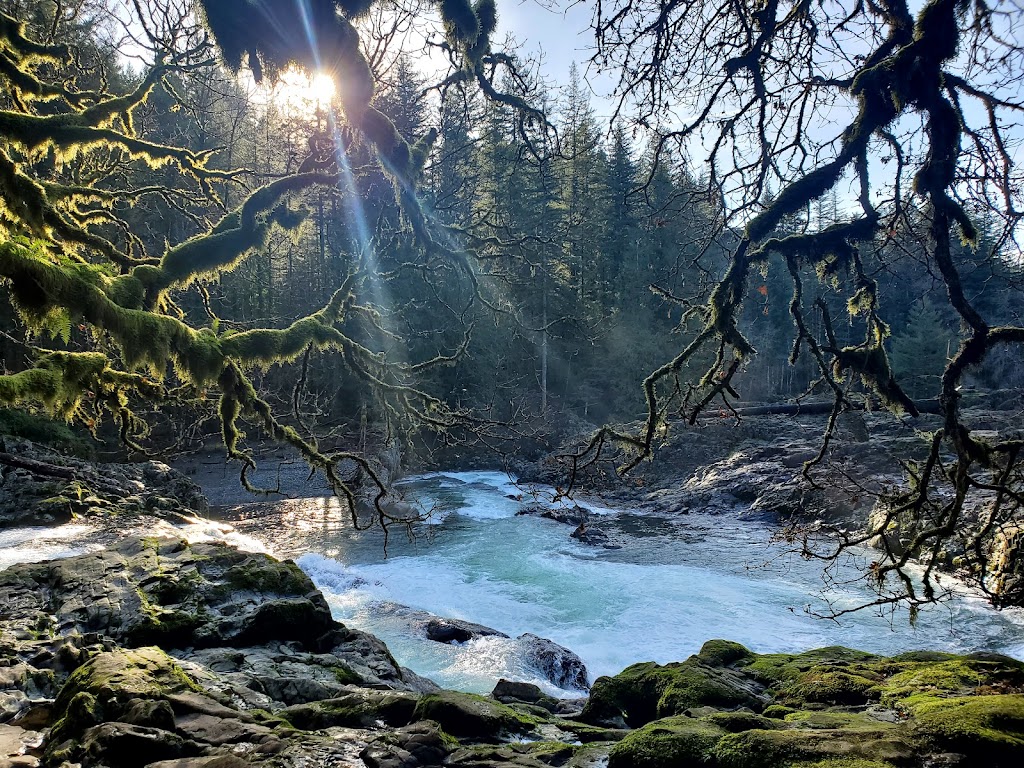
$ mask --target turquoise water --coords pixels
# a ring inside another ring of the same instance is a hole
[[[415,479],[405,487],[407,495],[432,512],[432,521],[412,539],[393,537],[385,559],[379,537],[353,534],[325,500],[289,500],[288,524],[276,528],[255,519],[245,531],[265,540],[271,551],[294,557],[327,596],[337,619],[384,638],[399,662],[447,687],[487,693],[499,677],[526,678],[558,693],[522,660],[517,643],[499,638],[477,638],[464,646],[440,644],[424,639],[407,607],[484,624],[514,637],[528,631],[571,648],[584,659],[593,677],[614,673],[637,661],[673,662],[696,652],[706,639],[721,637],[736,640],[759,652],[794,651],[836,643],[887,654],[924,647],[956,651],[991,650],[1024,657],[1024,615],[1019,611],[994,612],[979,598],[967,594],[928,611],[911,628],[905,613],[889,616],[866,610],[835,622],[812,617],[808,612],[824,610],[821,564],[789,556],[762,524],[731,517],[691,514],[669,522],[624,511],[599,520],[621,549],[606,549],[583,545],[570,538],[571,526],[517,513],[525,503],[507,497],[524,492],[499,472],[439,473]],[[838,606],[861,604],[871,596],[861,585],[853,584],[824,593]],[[849,570],[835,574],[841,580],[857,573]]]

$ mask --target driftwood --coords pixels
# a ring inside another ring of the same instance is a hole
[[[782,403],[759,406],[741,407],[734,409],[734,414],[731,410],[729,415],[746,416],[789,415],[822,415],[830,413],[835,405],[830,401],[816,401],[805,403]],[[940,413],[938,399],[914,401],[920,413],[935,414]],[[865,404],[861,402],[853,402],[854,410],[861,411],[865,410]],[[872,403],[872,410],[881,410],[881,405]]]
[[[4,452],[0,452],[0,464],[27,470],[40,475],[58,477],[70,480],[76,479],[76,471],[72,468],[42,462],[32,459],[17,456]]]

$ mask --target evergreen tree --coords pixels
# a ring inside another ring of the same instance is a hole
[[[608,304],[622,308],[639,309],[638,303],[647,304],[646,284],[652,280],[650,256],[641,246],[636,203],[636,191],[638,184],[638,169],[633,157],[625,126],[620,122],[613,126],[607,164],[605,220],[605,237],[601,251],[597,279],[604,295],[609,296]]]
[[[894,373],[898,376],[910,395],[915,398],[935,397],[939,390],[939,380],[948,360],[956,350],[958,342],[931,301],[926,297],[915,302],[910,309],[907,324],[903,331],[892,338],[890,357]]]

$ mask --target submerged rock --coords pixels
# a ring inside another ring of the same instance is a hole
[[[510,636],[497,630],[478,624],[457,619],[435,617],[428,620],[425,625],[424,630],[428,639],[443,643],[464,643],[476,638],[489,636],[505,638]]]
[[[577,504],[567,505],[549,505],[533,504],[524,507],[517,512],[517,516],[535,516],[574,526],[579,526],[590,520],[591,514],[589,510]]]
[[[522,657],[541,676],[559,688],[580,691],[589,691],[589,679],[586,667],[581,658],[572,651],[552,641],[530,633],[524,633],[514,640]],[[490,637],[512,640],[507,634],[486,626],[458,619],[438,617],[426,612],[390,603],[385,608],[392,615],[399,615],[406,619],[414,631],[421,631],[429,639],[437,642],[463,644],[476,639]]]

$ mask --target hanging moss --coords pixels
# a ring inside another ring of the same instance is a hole
[[[443,23],[448,41],[457,49],[476,41],[480,31],[479,21],[469,0],[440,0],[439,4]]]
[[[252,252],[266,245],[268,236],[275,226],[294,231],[305,219],[305,212],[291,208],[280,199],[289,193],[320,184],[330,186],[340,182],[340,174],[304,173],[279,179],[253,192],[242,205],[227,215],[209,232],[197,235],[181,244],[168,250],[160,262],[159,269],[144,265],[135,269],[132,274],[146,287],[150,304],[154,305],[167,289],[185,287],[197,279],[218,275],[232,270]]]

